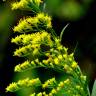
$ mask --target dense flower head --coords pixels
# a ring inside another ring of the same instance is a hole
[[[21,64],[16,65],[14,71],[17,72],[22,72],[22,71],[30,69],[35,67],[36,66],[34,61],[32,62],[31,62],[27,60],[28,61],[26,61]]]
[[[45,43],[47,45],[53,46],[52,45],[51,35],[45,31],[40,31],[42,32],[31,33],[33,34],[26,34],[28,35],[24,34],[20,35],[15,37],[16,38],[12,38],[11,42],[14,43],[18,44],[19,45],[27,45],[31,44],[34,45],[34,48],[36,44],[38,47],[38,44],[44,44]]]
[[[44,89],[50,87],[50,86],[54,86],[54,85],[56,82],[55,78],[52,78],[48,80],[43,84],[42,85],[42,86]]]
[[[52,28],[51,19],[51,17],[44,13],[39,13],[35,16],[37,17],[31,17],[25,18],[20,20],[17,26],[15,26],[13,30],[15,31],[13,32],[22,32],[20,33],[24,32],[22,33],[27,32],[33,31],[31,32],[36,32],[49,29],[50,28]]]
[[[16,91],[24,87],[30,87],[35,86],[33,87],[40,85],[41,83],[39,79],[39,78],[29,80],[31,79],[27,78],[25,79],[17,81],[19,82],[14,82],[9,85],[6,89],[7,93],[9,90],[11,92]]]
[[[26,45],[24,50],[21,52],[19,53],[23,53],[25,52],[29,53],[25,50],[26,49],[26,47],[30,45],[30,48],[32,48],[30,44],[36,44],[38,44],[36,43],[41,44],[39,43],[44,44],[43,47],[39,46],[37,45],[37,49],[35,46],[35,50],[36,50],[35,53],[35,54],[39,52],[38,51],[38,49],[40,50],[39,51],[42,50],[42,49],[47,44],[47,45],[49,45],[50,47],[50,50],[45,50],[44,52],[44,48],[43,50],[44,54],[42,55],[47,56],[47,59],[44,59],[40,60],[38,56],[37,59],[28,60],[21,64],[16,65],[15,70],[17,72],[21,72],[31,69],[42,67],[48,68],[52,68],[60,71],[65,72],[68,74],[69,74],[70,78],[69,76],[66,80],[62,81],[61,81],[57,84],[56,80],[54,79],[56,78],[49,79],[42,84],[42,89],[45,89],[50,87],[51,86],[53,88],[49,93],[44,95],[43,92],[38,93],[34,93],[30,95],[33,96],[52,96],[56,94],[60,93],[60,90],[65,89],[66,87],[71,90],[68,91],[68,93],[63,93],[67,96],[71,96],[67,94],[75,94],[75,93],[71,93],[74,91],[72,90],[79,90],[80,92],[84,92],[83,88],[80,84],[81,81],[81,84],[85,84],[86,80],[85,76],[84,76],[81,74],[79,69],[78,68],[78,64],[79,63],[75,62],[73,52],[72,54],[68,54],[67,49],[68,48],[63,47],[60,43],[60,42],[54,41],[54,44],[53,41],[54,40],[51,40],[49,33],[45,32],[36,32],[38,33],[29,34],[26,35],[26,34],[19,36],[18,36],[14,39],[12,39],[12,43],[13,42],[17,44],[20,44],[20,42],[22,46],[22,44]],[[80,81],[76,81],[78,82],[77,85],[75,83],[73,79],[73,82],[71,78],[73,78],[74,77],[76,79],[81,78]],[[46,43],[45,43],[44,43],[46,40],[43,38],[47,38],[47,41]],[[59,50],[57,45],[61,46]],[[35,52],[31,50],[32,52],[33,55],[34,53]],[[76,89],[75,88],[75,87],[71,87],[71,86],[75,86],[76,85],[76,88]],[[76,93],[78,96],[79,96],[79,93],[76,91],[78,93]],[[14,51],[17,52],[18,54],[18,51]],[[27,37],[26,37],[27,35],[29,36]],[[52,45],[51,47],[50,45],[52,44]],[[57,40],[59,41],[59,39]],[[51,44],[50,42],[52,42]],[[41,48],[41,49],[40,49],[38,48]]]
[[[33,8],[36,7],[37,9],[42,1],[40,0],[21,0],[18,2],[12,3],[12,10],[20,9],[25,10],[23,9],[30,10],[36,10],[34,11],[38,10]]]
[[[27,56],[31,54],[33,53],[31,52],[35,49],[30,45],[32,44],[22,47],[18,48],[20,49],[16,49],[15,53],[14,51],[14,56],[17,56],[22,57]]]
[[[33,57],[40,54],[41,50],[42,52],[45,51],[41,49],[45,46],[49,48],[45,49],[46,50],[51,47],[53,46],[53,42],[51,38],[51,35],[48,33],[44,31],[40,32],[38,32],[30,34],[24,35],[26,34],[18,36],[14,38],[13,37],[11,42],[13,42],[20,45],[23,45],[23,47],[20,47],[19,49],[15,49],[17,50],[14,52],[15,57],[16,56],[22,57],[31,55]]]

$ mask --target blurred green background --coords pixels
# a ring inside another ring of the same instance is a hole
[[[44,0],[44,10],[50,14],[53,18],[53,27],[58,35],[59,35],[63,27],[68,23],[70,23],[64,34],[62,42],[63,45],[69,48],[68,52],[70,53],[74,51],[75,48],[75,57],[76,61],[78,61],[80,66],[85,73],[87,73],[90,79],[90,84],[89,82],[90,88],[91,91],[92,85],[95,77],[94,73],[95,75],[96,65],[95,67],[96,60],[95,56],[96,56],[96,33],[96,27],[94,23],[96,23],[96,1],[94,0]],[[24,58],[13,57],[13,51],[17,48],[19,47],[14,44],[11,44],[11,38],[16,36],[18,34],[13,32],[12,28],[16,25],[20,18],[21,18],[24,16],[32,16],[32,13],[25,11],[15,10],[17,11],[12,11],[10,6],[13,1],[11,0],[1,0],[0,3],[0,96],[16,96],[16,94],[10,93],[5,93],[5,89],[7,85],[13,81],[23,78],[28,77],[26,76],[32,77],[34,72],[35,72],[35,78],[37,75],[35,71],[29,71],[24,73],[18,74],[19,73],[14,73],[14,66],[19,63],[25,60],[24,59]],[[17,93],[18,95],[19,96],[27,96],[27,95],[31,90],[32,89],[28,89],[27,91],[24,90]],[[41,74],[41,77],[39,78],[45,78],[46,74],[44,75],[42,75],[43,70],[39,75]],[[51,70],[50,72],[46,75],[50,74]],[[77,48],[76,46],[77,44]]]
[[[68,20],[72,21],[77,20],[81,18],[85,15],[88,10],[90,6],[90,2],[91,3],[94,1],[92,0],[45,0],[46,3],[47,1],[46,6],[47,12],[48,12],[55,16],[59,17],[59,18]]]

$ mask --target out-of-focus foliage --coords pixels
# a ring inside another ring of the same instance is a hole
[[[6,45],[8,42],[7,43],[8,37],[9,36],[11,32],[8,32],[11,30],[10,26],[12,25],[14,13],[13,15],[11,10],[10,12],[10,7],[9,6],[5,6],[5,7],[2,5],[0,5],[0,63],[1,63],[4,55],[4,51],[6,47]],[[3,65],[1,64],[0,64],[1,67]],[[2,3],[1,2],[1,4],[2,4]],[[8,8],[7,9],[7,7],[8,7]]]
[[[46,0],[44,1],[48,3],[46,3],[46,7],[47,13],[48,11],[51,15],[56,16],[60,18],[62,18],[66,20],[77,20],[83,17],[86,13],[90,5],[93,0],[79,0],[81,1],[77,0]]]

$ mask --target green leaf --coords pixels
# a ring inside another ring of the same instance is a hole
[[[92,91],[92,95],[90,96],[96,96],[96,81],[95,79]]]
[[[61,32],[60,35],[60,42],[62,39],[62,37],[65,30],[69,25],[69,23],[65,26],[64,27]]]

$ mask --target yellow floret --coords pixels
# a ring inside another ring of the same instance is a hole
[[[71,68],[77,68],[77,64],[74,60],[71,66],[73,67]]]
[[[70,79],[66,79],[64,82],[64,84],[69,84],[70,83]]]
[[[58,59],[62,60],[63,58],[61,54],[60,56],[59,54]]]
[[[57,92],[56,89],[52,89],[51,93],[54,94],[58,93]]]
[[[59,59],[58,58],[54,58],[54,62],[56,65],[59,64]]]

